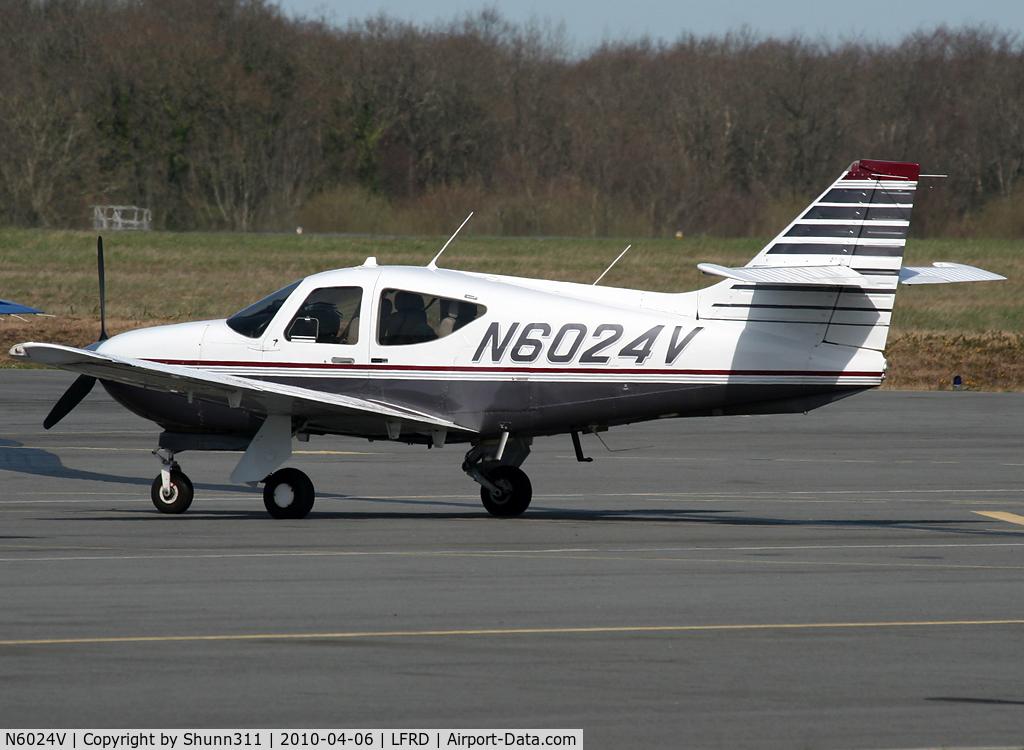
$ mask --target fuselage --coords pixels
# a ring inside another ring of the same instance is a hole
[[[315,274],[228,319],[186,323],[138,330],[112,337],[98,346],[100,352],[277,382],[329,393],[348,395],[441,416],[484,436],[506,430],[528,437],[675,416],[804,411],[880,384],[885,364],[880,351],[812,342],[772,324],[700,319],[700,292],[671,294],[461,272],[435,268],[378,266],[370,261],[362,266]],[[184,396],[107,383],[103,384],[122,404],[173,432],[255,433],[263,418],[221,405],[187,401]],[[387,437],[379,421],[324,418],[305,425],[305,432]]]

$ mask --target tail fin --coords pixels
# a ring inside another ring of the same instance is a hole
[[[700,318],[743,321],[768,327],[771,332],[799,339],[879,350],[884,349],[907,236],[920,167],[913,163],[861,160],[852,164],[849,169],[742,269],[727,269],[702,263],[700,269],[730,279],[700,292],[699,312]]]

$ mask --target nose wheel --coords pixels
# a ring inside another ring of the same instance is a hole
[[[155,507],[162,513],[171,514],[182,514],[190,507],[194,494],[194,488],[189,478],[181,470],[173,469],[169,473],[169,481],[166,488],[163,475],[158,475],[153,482],[151,490],[151,498]]]
[[[272,517],[282,519],[300,519],[308,515],[314,505],[315,495],[313,483],[305,473],[295,468],[284,468],[273,473],[265,480],[264,495],[265,507]]]

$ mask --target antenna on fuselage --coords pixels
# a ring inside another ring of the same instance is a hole
[[[626,249],[622,251],[619,255],[597,279],[592,285],[596,285],[626,253],[631,247],[629,244]]]
[[[441,250],[430,262],[426,268],[435,269],[437,261],[451,242],[472,216],[474,212],[471,212],[460,226],[444,245]]]

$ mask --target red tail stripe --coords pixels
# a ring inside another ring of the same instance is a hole
[[[919,164],[913,163],[893,162],[862,159],[852,164],[849,171],[842,179],[853,180],[876,180],[881,178],[900,179],[910,181],[917,181],[920,174]]]

